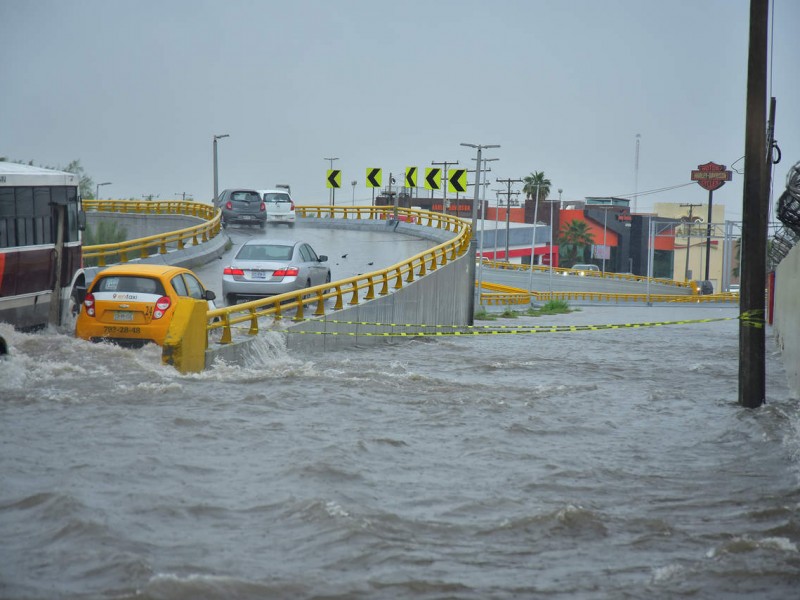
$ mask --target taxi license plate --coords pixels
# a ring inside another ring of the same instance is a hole
[[[114,321],[133,321],[133,311],[114,311]]]

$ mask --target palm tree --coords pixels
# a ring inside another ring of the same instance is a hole
[[[570,266],[585,259],[585,252],[587,248],[595,243],[594,236],[589,229],[589,225],[586,222],[578,220],[572,220],[562,224],[558,237],[559,251],[560,255],[564,257],[564,262],[569,264]]]
[[[536,171],[523,178],[524,183],[523,190],[527,199],[535,199],[537,204],[548,197],[550,192],[551,181],[545,178],[544,172]]]

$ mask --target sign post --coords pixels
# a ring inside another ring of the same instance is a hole
[[[366,186],[372,188],[372,206],[376,205],[375,204],[375,188],[381,186],[382,180],[382,169],[378,168],[366,168]]]
[[[732,171],[726,169],[725,165],[720,165],[713,162],[709,162],[704,164],[698,165],[698,170],[691,170],[691,181],[697,181],[701,187],[709,192],[708,197],[708,209],[707,228],[706,251],[705,280],[709,280],[710,270],[710,257],[713,195],[713,191],[723,186],[725,182],[732,180]]]

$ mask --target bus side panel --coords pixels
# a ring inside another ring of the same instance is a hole
[[[26,265],[32,265],[51,255],[53,249],[44,249],[35,251],[19,252],[8,252],[2,253],[2,271],[0,278],[0,321],[13,324],[15,328],[23,330],[39,328],[47,324],[49,312],[50,290],[42,289],[41,285],[30,285],[30,276],[26,276]],[[21,284],[28,280],[27,287],[38,287],[38,290],[24,291]],[[25,256],[30,254],[39,254],[39,259]],[[47,272],[53,271],[49,268]]]
[[[12,296],[16,295],[17,268],[18,262],[18,252],[4,252],[0,254],[0,298]]]
[[[23,250],[18,253],[17,280],[16,295],[51,291],[55,282],[54,265],[54,248],[50,248]]]

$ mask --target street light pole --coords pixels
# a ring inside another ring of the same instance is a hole
[[[329,205],[334,207],[335,201],[335,188],[331,186],[329,197]],[[333,161],[340,159],[337,157],[327,157],[323,159],[330,161],[330,170],[333,170]]]
[[[486,189],[489,183],[486,179],[487,167],[488,162],[500,160],[497,158],[483,158],[483,179],[481,196],[481,220],[479,254],[481,258],[478,269],[478,287],[477,285],[479,302],[482,304],[481,300],[483,261],[483,260],[485,225],[485,214],[486,210],[485,201]],[[496,230],[495,228],[495,248],[496,246]]]
[[[550,260],[549,277],[549,285],[550,299],[552,299],[553,256],[553,203],[558,202],[561,206],[561,201],[562,189],[558,188],[559,197],[558,201],[550,200],[550,225],[549,256]]]
[[[474,197],[472,207],[472,211],[471,219],[472,225],[470,246],[469,253],[468,278],[471,288],[470,292],[468,295],[469,300],[468,309],[468,325],[473,325],[474,321],[475,293],[480,294],[480,289],[476,290],[475,263],[477,252],[477,207],[480,196],[481,168],[481,154],[483,149],[498,148],[501,146],[496,144],[485,145],[465,143],[461,143],[460,146],[475,148],[477,152]]]
[[[604,220],[603,243],[602,273],[604,277],[605,274],[606,256],[608,251],[607,242],[607,216],[608,212],[607,208],[604,212]]]
[[[102,186],[111,185],[112,182],[102,182],[104,183],[100,183],[96,184],[96,190],[95,199],[99,201],[99,187]]]
[[[540,185],[537,181],[536,186],[536,191],[534,215],[531,248],[529,283],[528,289],[532,292],[533,277],[535,253],[536,232],[538,219],[539,189]]]
[[[494,250],[493,253],[493,259],[496,263],[497,259],[498,235],[499,216],[499,212],[500,196],[503,190],[493,190],[496,194],[495,217],[494,222],[495,220]]]
[[[229,137],[229,134],[223,134],[219,135],[213,135],[213,176],[214,194],[213,198],[214,206],[216,206],[218,198],[218,169],[217,146],[217,140]]]
[[[351,182],[352,188],[352,204],[354,207],[355,201],[354,203],[355,188],[357,184],[357,182],[356,180],[352,180]]]

